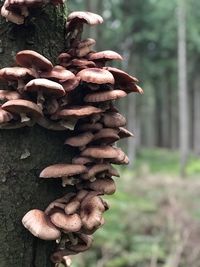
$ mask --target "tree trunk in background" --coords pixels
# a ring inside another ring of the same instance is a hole
[[[24,214],[31,209],[36,208],[43,209],[54,199],[62,195],[63,191],[60,181],[46,181],[38,178],[39,173],[44,167],[54,163],[68,161],[69,152],[63,147],[63,142],[66,136],[65,133],[50,132],[35,125],[32,129],[27,127],[21,129],[11,130],[0,130],[0,140],[1,144],[0,149],[0,197],[1,201],[0,210],[0,221],[1,225],[0,242],[0,267],[9,267],[13,266],[20,267],[47,267],[51,266],[49,259],[50,254],[54,248],[55,242],[42,241],[34,237],[22,226],[21,221]],[[50,7],[39,10],[26,26],[18,26],[6,22],[0,17],[0,26],[1,54],[0,67],[12,66],[14,63],[13,58],[18,51],[25,49],[32,49],[38,51],[52,60],[56,58],[59,52],[63,50],[64,46],[64,9],[60,8],[56,8]],[[28,150],[31,155],[25,160],[20,159],[21,155]],[[0,89],[6,89],[5,86],[0,83]]]
[[[195,80],[194,89],[194,151],[196,155],[200,156],[200,78],[198,78]]]
[[[180,125],[179,129],[179,133],[180,161],[180,172],[182,176],[185,176],[185,171],[188,158],[189,148],[189,111],[188,104],[187,81],[187,67],[186,44],[186,9],[184,0],[178,0],[178,78],[179,100],[179,121]]]

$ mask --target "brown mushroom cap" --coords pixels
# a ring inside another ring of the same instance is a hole
[[[88,59],[93,61],[94,59],[94,61],[99,60],[123,60],[122,56],[116,52],[111,50],[107,50],[98,52],[92,53],[90,53],[87,57]]]
[[[37,92],[41,91],[43,94],[47,95],[51,95],[55,97],[60,97],[65,95],[65,91],[61,84],[58,83],[44,78],[37,78],[39,79],[34,79],[27,83],[24,89],[24,91],[31,92]]]
[[[110,144],[119,140],[120,138],[118,134],[119,130],[118,129],[108,128],[104,128],[99,131],[100,132],[95,133],[93,140],[93,142],[98,143]]]
[[[103,111],[99,108],[97,108],[93,106],[72,106],[57,112],[56,115],[59,118],[66,118],[71,116],[74,117],[82,117],[89,116],[93,114],[101,113]]]
[[[124,138],[132,137],[135,135],[129,131],[125,128],[123,127],[119,127],[119,133],[118,134],[121,139]]]
[[[110,164],[106,164],[106,163],[104,164],[96,164],[93,166],[89,168],[87,173],[81,175],[81,178],[85,180],[88,180],[94,177],[98,174],[104,172],[109,171],[109,170],[112,166]]]
[[[108,178],[106,177],[104,178],[94,180],[96,181],[91,182],[87,181],[84,185],[84,188],[90,189],[98,192],[102,194],[110,195],[115,193],[116,189],[116,186],[114,180],[112,178]]]
[[[75,147],[79,147],[84,146],[91,142],[94,136],[91,132],[86,132],[81,134],[80,134],[74,137],[70,137],[66,139],[64,144],[65,144]]]
[[[65,209],[65,214],[70,215],[74,214],[79,209],[80,205],[80,201],[79,201],[75,199],[73,200],[65,206],[64,211]]]
[[[56,164],[49,166],[44,169],[43,170],[40,174],[39,178],[54,178],[69,177],[75,175],[76,175],[87,172],[87,168],[83,165],[73,164]]]
[[[79,231],[82,225],[81,219],[80,218],[78,214],[68,215],[67,215],[61,211],[62,212],[56,212],[52,214],[51,214],[50,218],[52,223],[57,227],[62,229],[63,230],[67,232],[75,232]]]
[[[86,200],[86,199],[81,203],[80,214],[80,215],[82,222],[83,228],[90,230],[96,229],[101,226],[101,221],[103,212],[105,211],[105,208],[102,202],[100,197],[96,196],[93,196],[95,197],[90,198]]]
[[[34,76],[33,72],[29,69],[22,67],[5,67],[7,68],[0,69],[0,78],[7,80],[17,80],[29,77],[34,77]]]
[[[16,91],[4,90],[0,90],[0,101],[4,101],[3,102],[10,100],[14,100],[22,98],[21,97],[21,95]]]
[[[40,54],[34,51],[30,50],[25,50],[18,52],[16,55],[16,61],[20,66],[30,68],[35,68],[41,71],[51,71],[53,68],[53,66],[51,62],[46,58]]]
[[[27,213],[25,215],[22,220],[22,222],[25,228],[26,228],[35,236],[41,239],[46,240],[54,240],[59,239],[61,234],[60,230],[55,227],[51,222],[49,218],[44,212],[40,210],[34,209],[35,210],[31,210]]]
[[[104,67],[104,69],[109,71],[110,72],[111,72],[114,77],[116,82],[120,82],[119,81],[123,83],[126,82],[126,83],[129,82],[129,83],[133,82],[136,83],[134,82],[139,82],[138,79],[121,70],[114,67],[110,67],[110,66],[108,67]]]
[[[74,164],[78,164],[85,165],[89,163],[89,164],[94,162],[94,159],[88,157],[84,157],[78,156],[76,158],[75,156],[72,160],[73,165]]]
[[[95,25],[103,23],[103,18],[100,16],[94,13],[81,11],[76,11],[71,13],[70,13],[67,18],[67,22],[76,23],[77,21],[79,22],[86,23],[92,26]]]
[[[18,99],[14,100],[10,100],[5,103],[2,105],[2,109],[6,110],[7,111],[15,114],[19,114],[23,113],[27,115],[28,117],[33,118],[38,118],[42,116],[43,116],[41,109],[34,103],[30,101],[26,100]]]
[[[4,4],[1,9],[1,16],[6,18],[6,20],[16,24],[20,25],[24,23],[24,18],[25,20],[24,16],[21,15],[7,9],[9,5],[9,1],[5,1]]]
[[[81,80],[88,83],[102,84],[106,84],[106,83],[110,84],[114,84],[115,81],[113,75],[108,71],[103,69],[97,68],[87,68],[89,69],[84,69],[77,73],[77,77],[80,77]]]
[[[120,113],[114,112],[107,112],[103,114],[103,116],[101,120],[102,122],[106,127],[113,128],[121,127],[126,125],[126,121],[125,117],[123,117]]]
[[[96,102],[101,102],[113,100],[116,100],[124,97],[128,95],[127,94],[125,91],[121,90],[113,90],[111,91],[96,92],[94,93],[88,94],[84,97],[84,101],[87,102],[95,103]]]
[[[64,67],[57,65],[55,66],[54,66],[52,70],[48,72],[42,72],[40,75],[40,77],[44,78],[48,78],[53,79],[65,81],[70,80],[75,78],[75,76],[71,71],[67,70]]]
[[[83,156],[95,158],[101,158],[99,159],[106,158],[117,158],[118,154],[118,151],[114,148],[110,146],[97,147],[93,146],[95,147],[91,147],[87,148],[81,152],[81,156]]]

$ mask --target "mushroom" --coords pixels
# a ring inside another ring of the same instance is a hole
[[[20,66],[28,68],[33,70],[34,74],[34,76],[38,78],[40,74],[40,72],[47,72],[52,70],[53,68],[53,66],[51,62],[46,58],[42,55],[32,50],[25,50],[18,52],[16,55],[16,61]]]
[[[94,159],[87,157],[77,156],[73,158],[72,161],[73,164],[78,164],[85,165],[90,164],[94,162]]]
[[[84,133],[83,133],[73,137],[70,137],[66,139],[64,144],[66,144],[74,147],[78,147],[82,150],[83,147],[84,149],[86,145],[90,143],[93,139],[94,135],[90,132],[86,132]]]
[[[88,94],[84,97],[84,101],[87,102],[93,103],[97,102],[101,102],[115,100],[125,97],[128,94],[122,90],[114,90],[110,91],[105,91],[92,93]]]
[[[86,148],[86,149],[82,151],[80,155],[83,156],[95,158],[100,159],[116,158],[118,157],[118,153],[117,149],[116,149],[111,146],[104,146],[102,147],[98,146],[94,146],[92,147]]]
[[[37,94],[37,105],[41,108],[43,107],[43,103],[45,99],[44,96],[44,95],[52,97],[57,98],[61,97],[65,95],[65,91],[61,84],[58,83],[44,78],[37,78],[39,79],[34,79],[25,85],[24,90],[26,92],[34,93],[35,91]]]
[[[115,52],[111,50],[104,50],[106,51],[102,51],[88,54],[87,59],[95,62],[98,67],[103,67],[105,66],[107,61],[116,60],[123,60],[122,56],[116,52]]]
[[[68,38],[71,42],[71,46],[72,45],[78,41],[76,40],[80,40],[82,34],[83,28],[84,23],[91,25],[91,26],[103,23],[103,18],[100,16],[96,14],[89,12],[77,11],[69,14],[67,20],[66,25],[66,29],[68,33],[67,40]]]
[[[9,100],[13,100],[20,99],[21,97],[19,93],[15,91],[5,90],[0,90],[0,103],[2,104],[8,101]]]
[[[81,229],[82,225],[81,219],[80,218],[78,214],[68,215],[61,211],[58,211],[50,215],[50,219],[53,224],[60,229],[62,229],[65,233],[70,232],[77,232]]]
[[[114,76],[115,82],[115,86],[120,89],[123,90],[128,93],[135,92],[142,94],[143,94],[143,89],[136,84],[138,82],[137,78],[134,77],[130,75],[123,71],[116,68],[110,67],[104,67],[104,69],[109,71]]]
[[[8,122],[9,122],[13,119],[13,115],[11,113],[0,108],[0,125],[2,125],[3,123],[3,125]]]
[[[83,165],[73,164],[56,164],[47,167],[41,172],[39,177],[42,178],[62,178],[62,184],[65,188],[66,185],[74,185],[77,181],[78,179],[75,177],[78,175],[87,172],[87,168]]]
[[[95,133],[94,137],[92,141],[94,142],[92,143],[102,144],[106,145],[111,144],[119,140],[120,139],[119,134],[118,136],[119,131],[118,129],[108,128],[104,128],[102,129],[96,133]]]
[[[2,109],[12,113],[12,114],[16,114],[20,116],[22,124],[23,122],[27,122],[25,123],[30,126],[31,124],[29,123],[34,123],[37,119],[43,116],[41,109],[34,103],[27,100],[17,99],[15,100],[10,100],[8,101],[2,105]]]
[[[26,228],[35,236],[41,239],[46,240],[56,240],[60,238],[61,233],[59,229],[54,226],[51,222],[49,218],[44,212],[40,210],[34,209],[35,210],[31,210],[27,213],[25,215],[22,220],[22,223],[24,226]]]
[[[120,113],[114,112],[107,112],[103,114],[101,121],[105,126],[105,127],[112,128],[122,127],[126,125],[126,121],[125,117],[123,117]]]
[[[82,123],[79,121],[78,121],[75,127],[75,131],[76,130],[80,132],[90,131],[93,132],[93,133],[98,131],[102,129],[103,127],[104,126],[100,123],[99,122],[91,124],[92,123]]]
[[[75,78],[75,76],[71,71],[67,70],[64,67],[57,65],[55,66],[54,66],[52,70],[47,72],[42,72],[40,73],[40,77],[45,78],[51,79],[57,82],[61,80],[64,81],[71,80]]]
[[[93,197],[86,197],[82,203],[81,202],[80,213],[80,217],[82,221],[83,228],[90,231],[94,229],[96,229],[100,226],[101,226],[102,215],[105,210],[105,208],[100,198],[101,197],[95,196]]]
[[[115,193],[116,189],[116,187],[115,183],[113,179],[109,177],[104,177],[106,178],[96,179],[95,181],[91,182],[89,181],[82,183],[82,188],[93,190],[99,192],[101,194],[111,195]]]
[[[18,83],[17,89],[21,94],[25,85],[25,80],[29,79],[29,80],[34,77],[34,73],[29,69],[21,67],[8,67],[0,70],[0,79],[4,79],[7,81],[17,81]]]
[[[118,134],[121,140],[123,138],[134,137],[134,134],[129,131],[125,128],[123,127],[119,127],[119,133]]]
[[[77,73],[76,77],[80,77],[80,80],[84,82],[101,85],[102,84],[114,84],[115,81],[113,75],[108,71],[103,69],[95,68],[87,68],[89,69],[84,69]]]
[[[81,191],[77,192],[77,195],[72,198],[69,203],[66,204],[65,209],[64,209],[66,214],[69,215],[74,214],[79,208],[81,204],[81,201],[87,196],[88,192],[89,191],[83,190],[79,190]]]

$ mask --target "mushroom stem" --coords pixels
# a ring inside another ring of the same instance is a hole
[[[30,120],[29,116],[28,118],[27,115],[24,113],[20,113],[21,122],[23,123],[24,122],[29,122]]]
[[[75,185],[78,181],[78,179],[73,177],[62,177],[62,186],[65,187],[67,186],[65,185]]]
[[[44,96],[43,95],[42,91],[39,90],[37,96],[37,104],[42,110],[43,108],[43,104],[45,100]]]
[[[23,93],[23,89],[25,85],[24,81],[21,79],[19,79],[18,81],[18,85],[17,90],[21,95]]]

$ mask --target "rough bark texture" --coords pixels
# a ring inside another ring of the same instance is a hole
[[[63,142],[66,136],[66,133],[51,132],[35,125],[33,128],[25,128],[14,130],[0,130],[0,199],[1,203],[0,208],[0,267],[7,267],[15,266],[20,267],[47,267],[51,266],[49,256],[55,245],[55,242],[40,241],[32,236],[28,231],[24,229],[21,223],[21,219],[26,212],[33,208],[44,209],[51,201],[63,194],[63,190],[60,181],[53,180],[49,181],[39,179],[38,175],[43,168],[53,163],[61,162],[68,162],[70,153],[68,149],[63,147]],[[14,64],[13,58],[16,52],[25,49],[32,49],[42,53],[54,62],[59,52],[63,50],[64,42],[64,9],[56,8],[51,6],[44,9],[34,10],[34,17],[27,21],[25,26],[16,26],[0,18],[0,67],[10,66]],[[30,156],[24,160],[20,159],[21,155],[26,151],[30,151]],[[5,89],[5,85],[0,82],[0,89]]]

